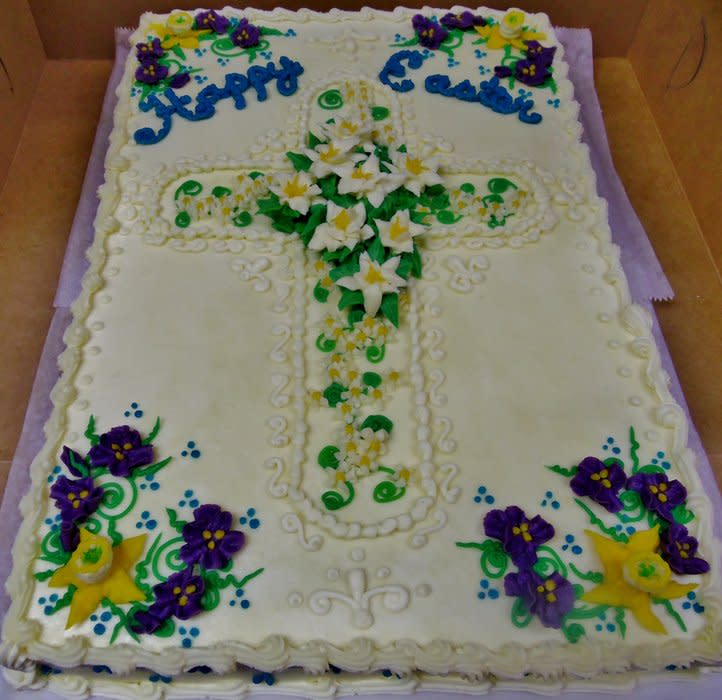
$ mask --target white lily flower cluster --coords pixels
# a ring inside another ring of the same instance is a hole
[[[499,197],[501,201],[475,192],[468,191],[459,186],[450,190],[449,194],[451,210],[458,215],[467,217],[494,226],[503,226],[507,218],[517,212],[524,204],[528,195],[525,190],[514,188]]]
[[[200,189],[193,194],[194,189],[188,187],[193,181],[183,183],[174,201],[176,212],[187,214],[191,222],[213,219],[227,226],[239,212],[255,212],[257,200],[267,195],[273,180],[268,176],[262,174],[252,179],[248,173],[240,173],[230,182],[215,188],[209,185],[203,186],[199,183]]]
[[[381,458],[386,454],[389,435],[387,431],[383,430],[374,431],[371,427],[363,428],[354,424],[346,424],[342,429],[338,440],[339,448],[337,455],[339,462],[336,472],[344,475],[343,481],[356,481],[378,470]],[[331,475],[334,482],[342,480],[336,475]]]

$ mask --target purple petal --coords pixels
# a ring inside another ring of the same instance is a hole
[[[187,72],[178,72],[170,79],[169,86],[174,89],[179,89],[186,85],[190,80],[190,74]]]
[[[483,519],[483,526],[484,532],[488,537],[504,541],[508,520],[506,513],[503,510],[495,509],[488,512]]]
[[[83,472],[73,466],[73,462],[80,464],[84,464],[84,459],[79,453],[71,449],[67,446],[63,446],[61,457],[61,462],[65,465],[72,475],[79,477],[84,476]]]

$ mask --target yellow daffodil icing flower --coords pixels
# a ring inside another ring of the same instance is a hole
[[[681,584],[673,581],[670,567],[657,552],[660,542],[658,526],[648,530],[638,532],[631,536],[626,544],[610,539],[591,531],[586,531],[591,540],[604,568],[603,582],[583,595],[582,600],[591,603],[628,608],[641,626],[653,633],[666,634],[666,630],[662,623],[652,611],[651,604],[652,600],[666,600],[683,597],[698,584]]]
[[[507,45],[523,51],[526,47],[526,42],[533,40],[543,40],[547,38],[545,34],[525,26],[525,14],[519,10],[510,10],[504,16],[500,23],[473,27],[482,38],[488,39],[485,44],[487,48],[497,50],[504,49]]]
[[[153,32],[161,39],[161,44],[162,48],[167,50],[177,46],[187,49],[193,49],[198,48],[199,44],[198,37],[211,32],[211,29],[193,30],[194,20],[192,15],[187,12],[178,11],[171,14],[168,18],[165,25],[157,24],[151,24],[149,29]]]
[[[94,534],[84,529],[80,529],[80,541],[67,564],[55,571],[47,584],[51,587],[65,587],[72,584],[76,588],[71,604],[66,629],[87,620],[105,597],[116,605],[145,600],[145,595],[135,584],[132,579],[132,572],[145,547],[146,535],[141,535],[124,540],[114,548],[109,538]]]

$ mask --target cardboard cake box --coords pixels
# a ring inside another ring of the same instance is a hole
[[[716,126],[722,78],[722,8],[718,0],[622,0],[578,3],[573,0],[519,1],[511,3],[487,1],[486,6],[547,12],[555,26],[590,27],[594,41],[595,81],[616,168],[673,289],[674,300],[656,300],[655,309],[697,429],[718,482],[722,485],[722,281],[722,235],[715,206],[722,183],[722,139]],[[0,24],[0,280],[2,350],[0,368],[0,494],[4,488],[23,423],[45,337],[55,312],[54,295],[114,59],[113,27],[134,26],[143,10],[166,12],[183,5],[172,0],[111,0],[101,3],[79,3],[72,0],[2,0],[5,21]],[[285,7],[358,9],[368,3],[290,2]],[[10,547],[14,533],[3,531],[0,551]],[[252,5],[268,10],[279,3],[258,1]],[[219,8],[229,3],[207,1],[201,5]],[[375,8],[392,9],[397,3],[375,3]]]

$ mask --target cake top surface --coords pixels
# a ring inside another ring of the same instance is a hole
[[[546,15],[480,10],[247,11],[225,10],[142,15],[121,83],[89,267],[69,331],[45,447],[32,465],[33,489],[22,505],[25,520],[14,549],[15,567],[8,586],[14,602],[4,626],[3,659],[12,665],[14,653],[61,666],[98,663],[120,672],[143,665],[171,675],[200,665],[228,673],[238,663],[261,669],[423,670],[434,673],[574,675],[720,660],[719,548],[686,441],[687,420],[668,392],[646,311],[632,304],[588,158],[562,48]]]

